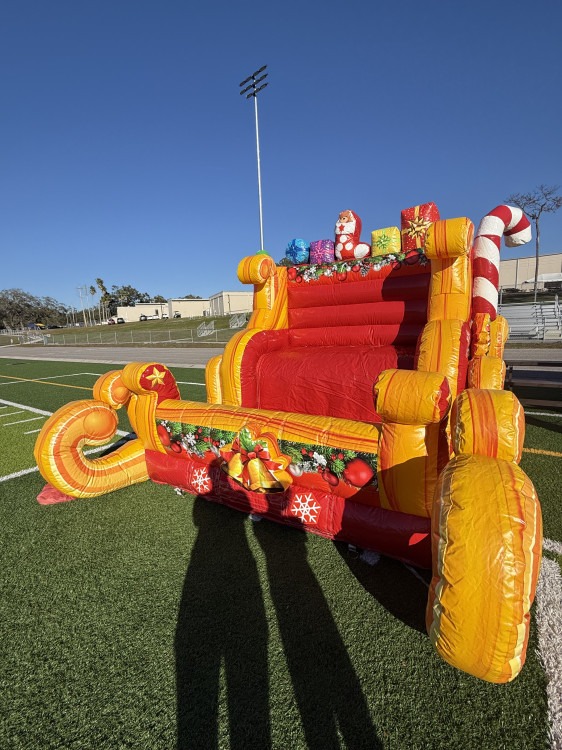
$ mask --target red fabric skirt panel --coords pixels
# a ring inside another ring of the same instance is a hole
[[[320,321],[317,328],[289,329],[289,346],[295,348],[320,346],[333,347],[384,347],[393,345],[415,349],[418,337],[423,329],[424,323],[421,321],[417,323],[401,323],[357,326],[321,327]]]
[[[427,322],[427,299],[354,303],[339,306],[335,305],[300,308],[289,311],[289,329],[325,327],[360,326],[392,324],[401,323],[416,323],[422,326]]]
[[[290,411],[305,414],[331,416],[365,422],[381,422],[380,418],[374,409],[373,387],[378,376],[383,370],[393,368],[412,369],[414,361],[413,349],[401,350],[393,347],[348,346],[321,346],[275,351],[261,356],[257,364],[256,375],[259,408]]]
[[[341,529],[334,539],[350,542],[362,548],[374,550],[404,562],[423,568],[431,569],[431,524],[430,519],[385,509],[363,506],[349,500],[345,502],[341,523]]]
[[[411,299],[428,299],[430,275],[428,266],[406,266],[398,270],[392,271],[386,277],[382,276],[365,280],[360,275],[348,274],[346,281],[340,281],[334,276],[328,278],[324,277],[315,283],[288,283],[288,302],[289,310],[311,307],[335,305],[339,306],[350,304]]]
[[[323,537],[354,544],[360,547],[377,551],[408,563],[425,568],[431,568],[430,520],[386,509],[369,507],[332,494],[298,487],[294,484],[284,492],[270,493],[251,492],[232,480],[217,466],[206,466],[196,460],[183,460],[176,457],[148,450],[146,454],[148,474],[153,481],[181,488],[194,494],[198,494],[197,486],[201,487],[200,481],[195,481],[195,472],[205,474],[207,492],[198,496],[246,513],[255,513],[274,521],[308,531]],[[313,506],[310,522],[301,520],[297,511],[298,504],[302,504],[303,498]]]

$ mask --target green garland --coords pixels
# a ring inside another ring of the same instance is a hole
[[[373,469],[374,475],[372,484],[376,485],[377,455],[375,454],[323,445],[306,443],[282,439],[278,441],[280,451],[291,459],[291,463],[301,467],[305,473],[315,473],[325,469],[341,479],[348,464],[356,458],[360,458]],[[257,444],[266,447],[265,441],[254,438],[246,427],[237,432],[168,420],[157,420],[157,425],[162,425],[169,434],[171,442],[181,443],[189,453],[203,457],[207,451],[220,449],[234,441],[238,437],[241,447],[248,451],[253,450]]]
[[[374,475],[372,483],[376,485],[377,459],[376,454],[337,448],[324,445],[313,445],[281,439],[278,444],[281,452],[291,458],[292,463],[300,466],[307,472],[312,473],[317,472],[320,465],[341,479],[348,463],[359,457],[374,470]]]
[[[319,265],[310,265],[304,264],[292,266],[289,270],[289,281],[295,281],[299,278],[306,283],[316,280],[324,276],[328,277],[335,276],[341,279],[347,277],[348,273],[358,273],[361,277],[365,277],[372,271],[380,271],[384,266],[393,265],[398,267],[405,261],[410,265],[427,265],[429,261],[425,254],[425,247],[403,253],[405,252],[390,253],[386,255],[341,261],[337,261]]]

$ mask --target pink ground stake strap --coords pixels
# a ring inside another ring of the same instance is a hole
[[[474,254],[473,313],[488,313],[492,321],[497,317],[499,277],[500,243],[503,234],[506,246],[511,247],[522,245],[530,241],[531,237],[531,229],[529,221],[520,208],[504,205],[499,205],[487,214],[482,220],[477,231],[474,242]]]

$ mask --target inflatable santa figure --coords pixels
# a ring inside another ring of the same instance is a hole
[[[365,257],[370,254],[371,248],[369,244],[360,242],[360,238],[362,225],[361,220],[352,210],[345,210],[340,213],[335,228],[335,255],[338,260],[360,259]]]

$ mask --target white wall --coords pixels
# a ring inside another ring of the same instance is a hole
[[[228,291],[222,291],[210,297],[210,309],[213,316],[227,315],[244,312],[252,311],[253,307],[253,292],[239,291],[230,292]]]
[[[503,288],[521,288],[522,284],[530,280],[530,284],[533,284],[535,272],[535,255],[522,258],[500,260],[499,286]],[[539,255],[539,274],[554,273],[562,273],[562,253],[546,255]],[[529,284],[527,284],[522,288],[529,288]],[[539,281],[539,287],[543,286]]]
[[[168,302],[168,313],[170,318],[173,318],[175,312],[179,312],[182,318],[200,317],[209,314],[209,299],[181,299],[170,299]]]

